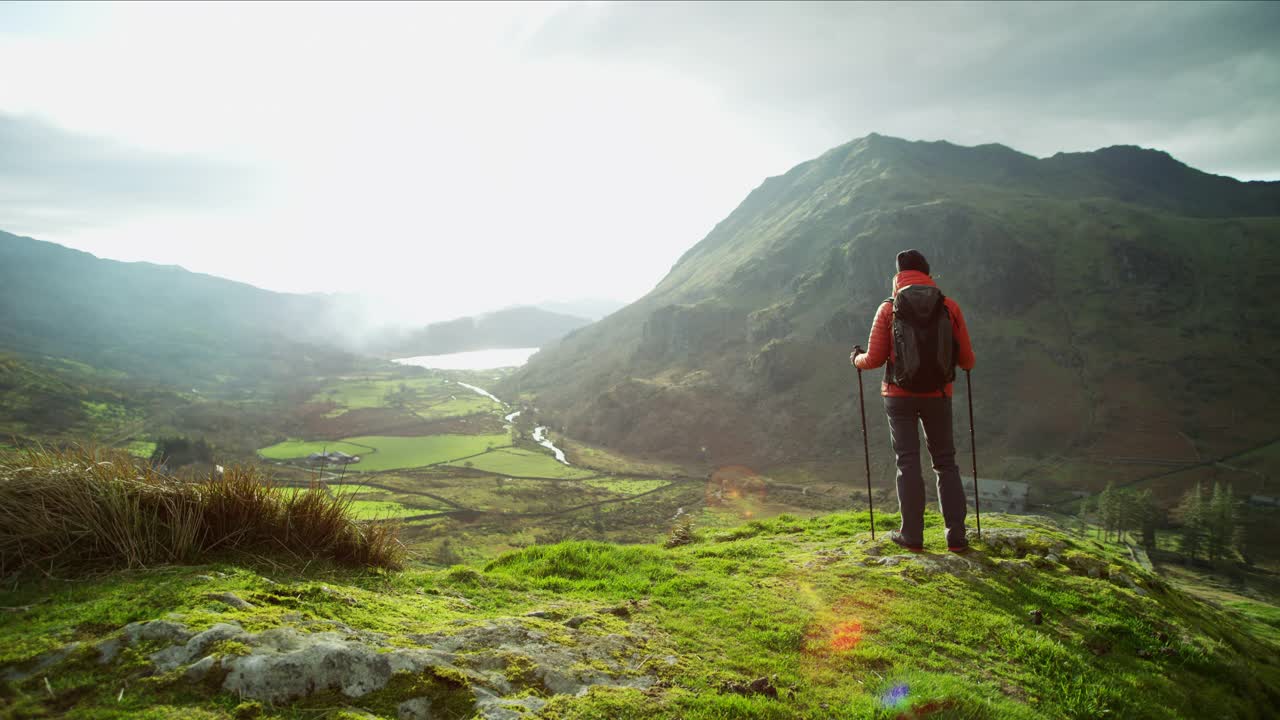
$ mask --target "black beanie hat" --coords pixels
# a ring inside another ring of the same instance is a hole
[[[915,270],[920,271],[926,274],[930,274],[930,267],[928,262],[918,250],[912,249],[900,252],[896,257],[896,263],[897,271],[901,272],[909,270]]]

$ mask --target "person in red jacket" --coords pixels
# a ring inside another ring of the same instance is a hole
[[[940,392],[910,392],[886,380],[882,384],[881,392],[888,417],[897,466],[896,484],[901,516],[901,529],[889,534],[895,543],[914,551],[923,550],[923,520],[925,496],[920,457],[919,424],[923,423],[927,445],[937,477],[938,496],[945,523],[948,549],[960,553],[968,549],[965,524],[967,504],[955,457],[952,418],[952,384],[948,383]],[[856,345],[849,359],[859,370],[871,370],[893,361],[893,303],[888,301],[879,306],[869,338],[867,351]],[[934,285],[928,261],[915,249],[898,253],[896,260],[897,273],[893,280],[893,294],[910,285]],[[958,305],[948,296],[945,301],[956,343],[956,362],[959,368],[969,370],[974,367],[975,357],[963,315]]]

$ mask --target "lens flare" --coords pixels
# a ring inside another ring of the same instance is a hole
[[[741,465],[732,465],[719,468],[712,475],[706,487],[706,503],[708,507],[721,507],[736,513],[743,518],[751,518],[756,516],[762,508],[767,496],[767,483],[765,478],[749,468]]]
[[[862,625],[859,621],[850,620],[836,624],[833,629],[831,641],[831,649],[838,651],[850,650],[855,647],[861,642],[863,632]]]
[[[909,686],[903,682],[892,687],[881,696],[880,701],[882,706],[888,708],[896,708],[906,704],[907,698],[909,694]]]

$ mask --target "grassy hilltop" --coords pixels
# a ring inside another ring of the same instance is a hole
[[[317,560],[302,568],[265,549],[211,564],[115,570],[77,579],[39,573],[0,591],[0,717],[147,718],[867,718],[1142,718],[1264,718],[1280,701],[1280,654],[1275,622],[1209,606],[1145,571],[1116,550],[1034,517],[986,516],[983,537],[965,557],[935,551],[905,556],[882,536],[872,542],[865,513],[837,513],[805,519],[787,515],[704,533],[677,530],[665,544],[620,545],[578,541],[525,548],[473,566],[397,571],[352,570]],[[931,541],[941,536],[937,516],[929,516]],[[898,519],[880,515],[882,534]]]

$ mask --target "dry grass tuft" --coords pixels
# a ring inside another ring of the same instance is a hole
[[[395,569],[401,567],[404,554],[397,524],[356,521],[350,514],[350,496],[280,487],[255,467],[229,467],[223,474],[191,479],[167,476],[121,451],[78,448],[70,450],[35,449],[0,460],[0,576],[29,569],[137,567],[202,560],[212,553],[238,552],[260,556],[285,556],[302,561],[325,558],[345,564]]]

